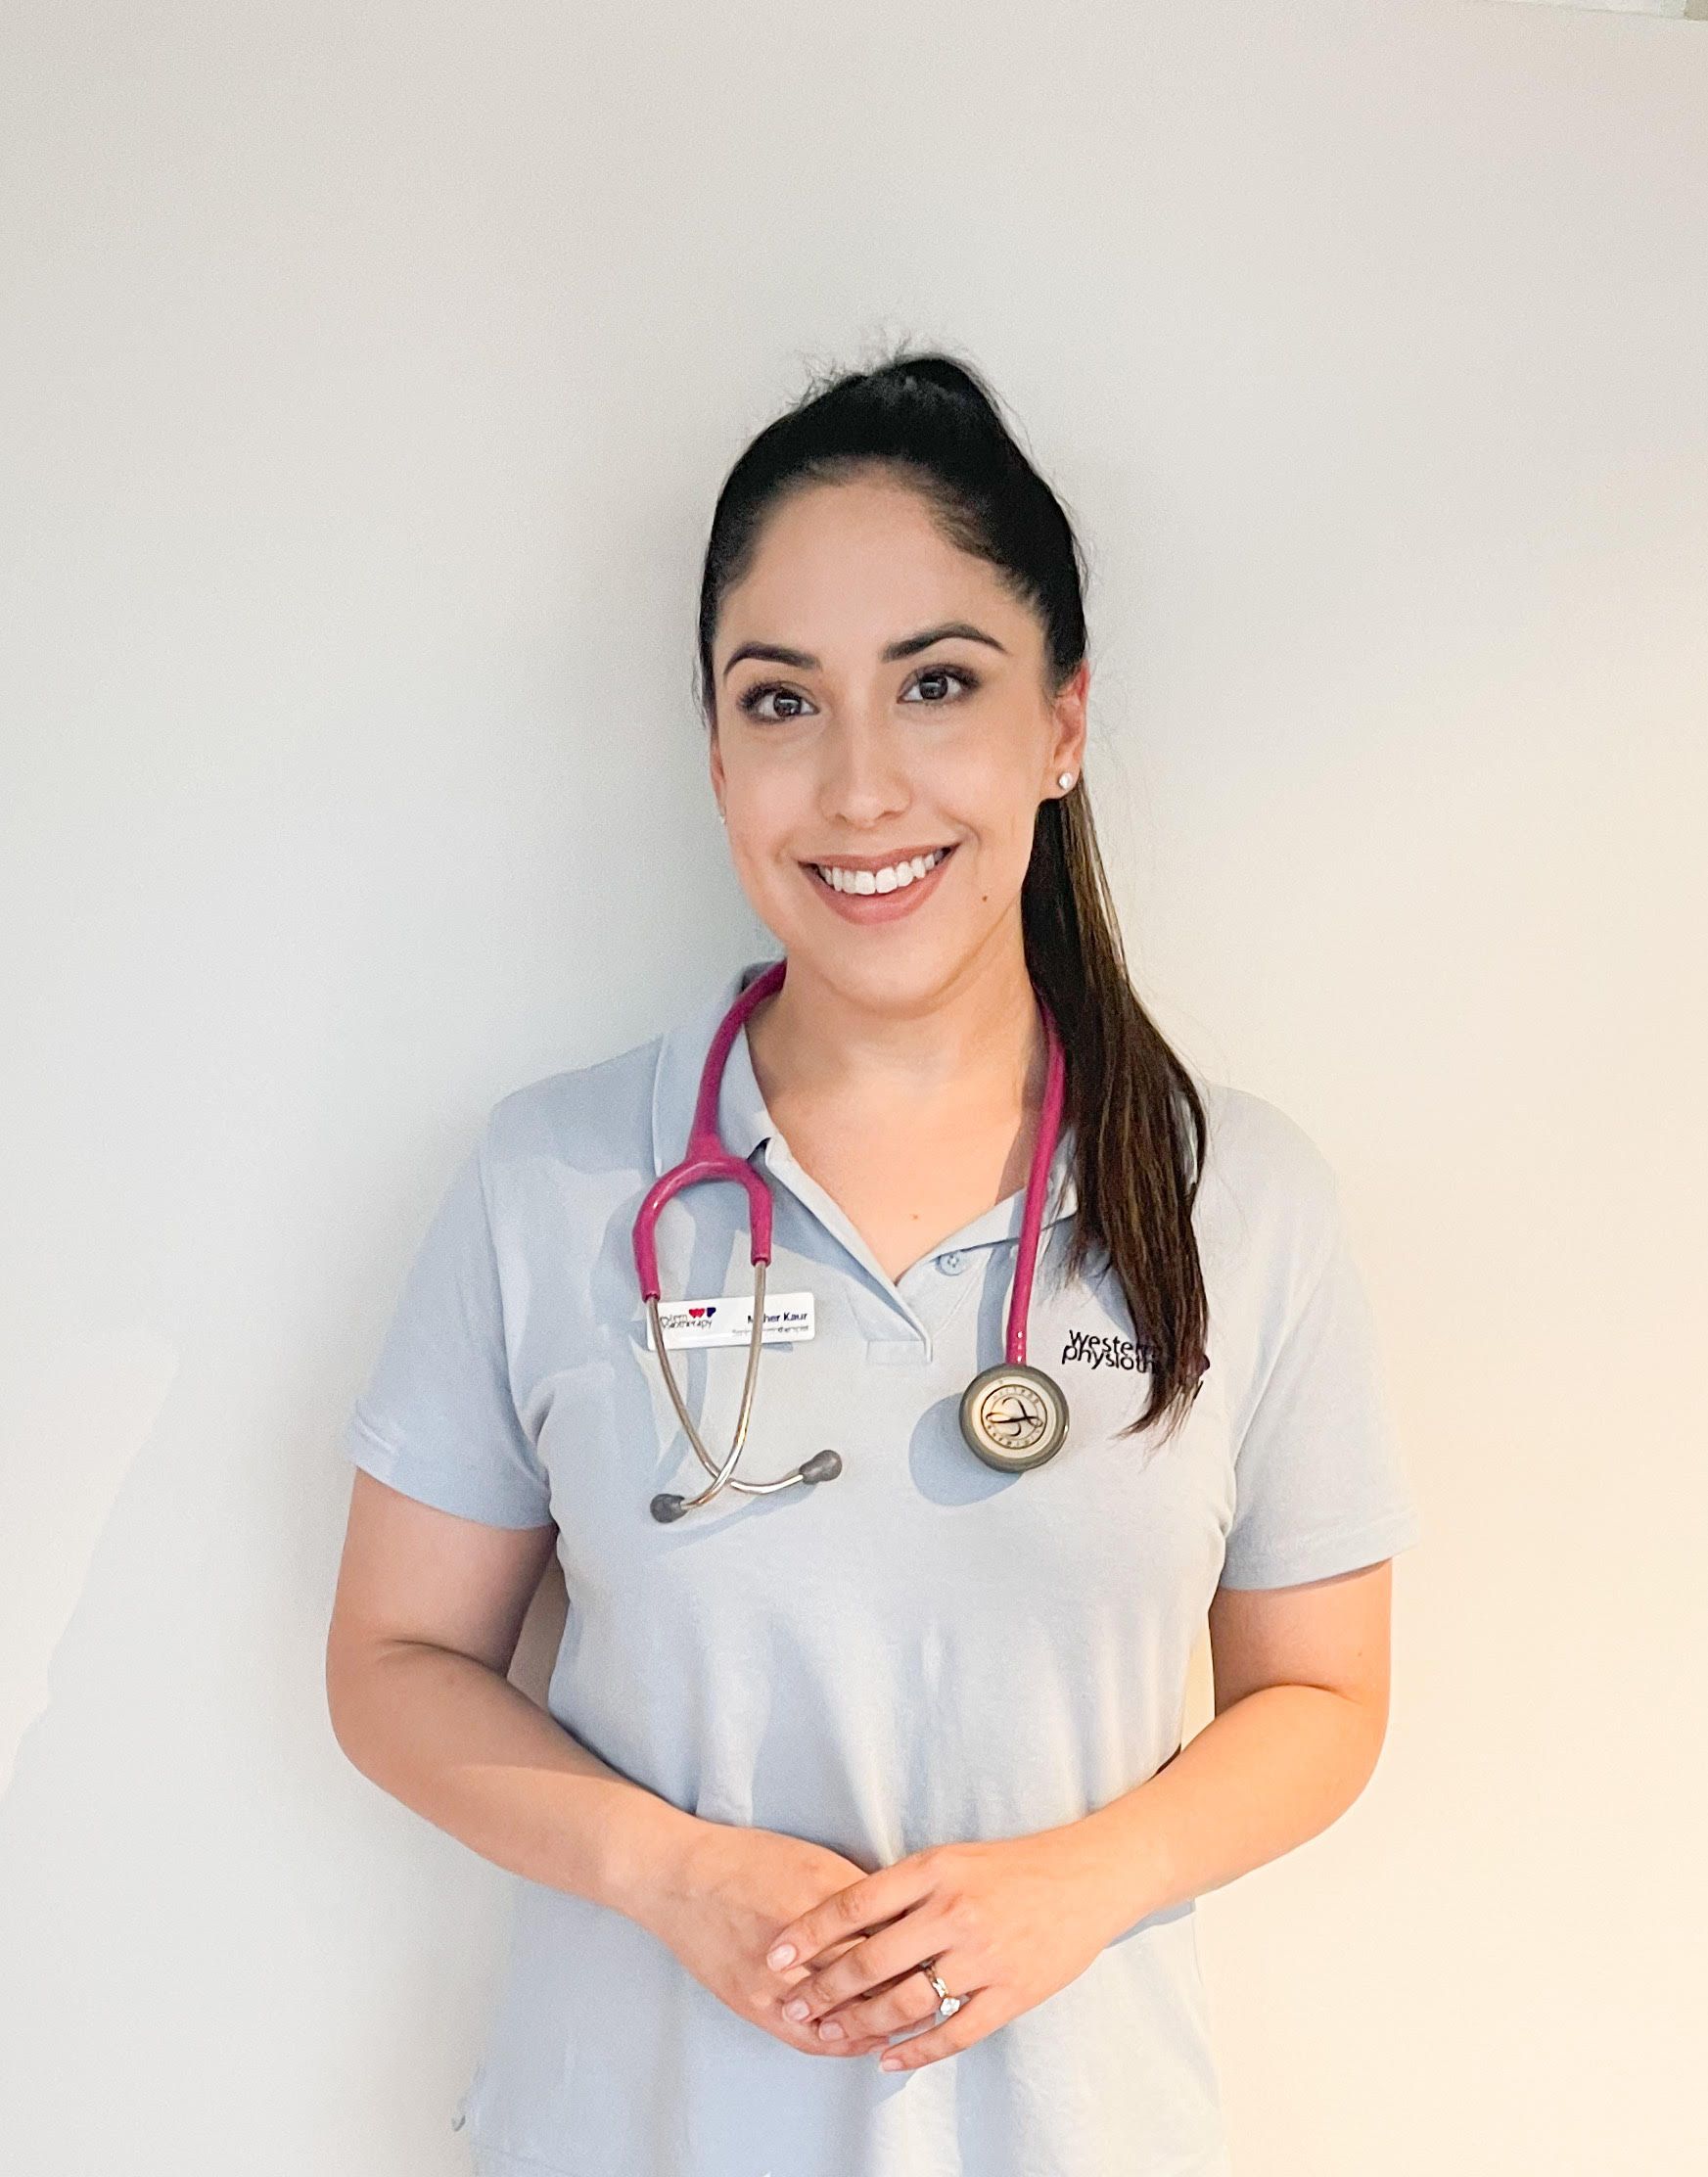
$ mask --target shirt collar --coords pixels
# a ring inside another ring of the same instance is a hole
[[[773,961],[762,957],[738,967],[687,1016],[663,1034],[651,1100],[654,1171],[661,1174],[683,1159],[705,1059],[718,1024],[743,990]],[[744,1028],[733,1040],[722,1079],[718,1106],[719,1132],[728,1150],[746,1161],[775,1136],[781,1149],[787,1151],[759,1088]],[[1065,1122],[1052,1166],[1043,1219],[1045,1228],[1071,1214],[1079,1202],[1073,1166],[1074,1132]],[[963,1246],[1019,1235],[1024,1208],[1023,1189],[988,1212],[958,1237]]]

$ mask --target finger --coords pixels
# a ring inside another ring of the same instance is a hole
[[[869,2034],[822,2040],[817,2033],[815,2020],[803,2024],[779,2015],[780,2005],[790,1991],[786,1984],[782,1997],[765,1983],[774,1977],[788,1984],[809,1977],[811,1967],[798,1966],[775,1977],[762,1967],[761,1983],[753,1992],[753,2000],[768,2030],[804,2053],[832,2055],[866,2054],[883,2045],[881,2035]],[[833,1955],[840,1955],[843,1948],[851,1947],[857,1938],[849,1938],[845,1945],[833,1947]]]
[[[863,2056],[881,2052],[886,2043],[886,2035],[881,2031],[864,2030],[827,2037],[818,2033],[816,2021],[803,2025],[777,2016],[773,2015],[763,2021],[767,2029],[790,2046],[805,2054],[826,2056]]]
[[[865,2057],[881,2052],[887,2044],[887,2036],[880,2031],[825,2040],[814,2028],[797,2029],[785,2035],[786,2044],[807,2055],[825,2057]]]
[[[981,2009],[981,1999],[988,1991],[981,1991],[966,1997],[958,2011],[948,2019],[885,2050],[879,2061],[880,2068],[890,2072],[911,2070],[955,2054],[986,2036],[1000,2021],[993,2009]]]
[[[928,1894],[930,1883],[918,1854],[863,1876],[778,1928],[766,1955],[766,1964],[778,1971],[792,1964],[814,1960],[831,1942],[846,1936],[863,1934],[872,1926],[903,1914]]]
[[[819,2056],[840,2057],[867,2057],[881,2053],[887,2045],[888,2036],[880,2032],[865,2033],[844,2039],[823,2040],[815,2031],[808,2036],[811,2053]]]
[[[870,2036],[884,2041],[894,2034],[919,2025],[934,2016],[938,1999],[930,1983],[915,1969],[862,1996],[806,2022],[806,2029],[816,2031],[820,2038],[842,2045],[845,2038],[854,2040]]]
[[[814,1958],[794,1964],[773,1973],[776,1983],[782,1986],[792,1988],[807,1978],[816,1969],[845,1955],[863,1938],[851,1936],[830,1945]]]
[[[784,2015],[808,2023],[917,1969],[920,1963],[942,1956],[952,1940],[951,1930],[928,1905],[869,1936],[832,1963],[817,1968],[783,1996]]]

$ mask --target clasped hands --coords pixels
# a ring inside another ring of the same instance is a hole
[[[1109,1872],[1072,1824],[1018,1838],[938,1844],[920,1850],[839,1890],[775,1931],[764,1961],[777,1976],[779,2009],[822,2040],[826,2054],[874,2035],[890,2035],[936,2016],[937,1997],[919,1966],[927,1962],[961,2006],[951,2016],[880,2056],[883,2069],[910,2070],[959,2052],[1070,1983],[1132,1918],[1110,1892]],[[823,1953],[853,1943],[827,1962]]]

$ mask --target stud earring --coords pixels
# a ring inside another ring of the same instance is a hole
[[[1064,770],[1058,774],[1056,783],[1065,792],[1071,788],[1075,782],[1075,776],[1073,772]]]

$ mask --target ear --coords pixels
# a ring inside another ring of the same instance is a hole
[[[724,797],[724,779],[719,745],[715,724],[710,732],[709,770],[714,793],[720,810]]]
[[[1052,785],[1057,773],[1066,768],[1079,777],[1083,775],[1087,727],[1086,711],[1088,697],[1089,660],[1085,660],[1067,681],[1053,703],[1054,729],[1047,777]]]

